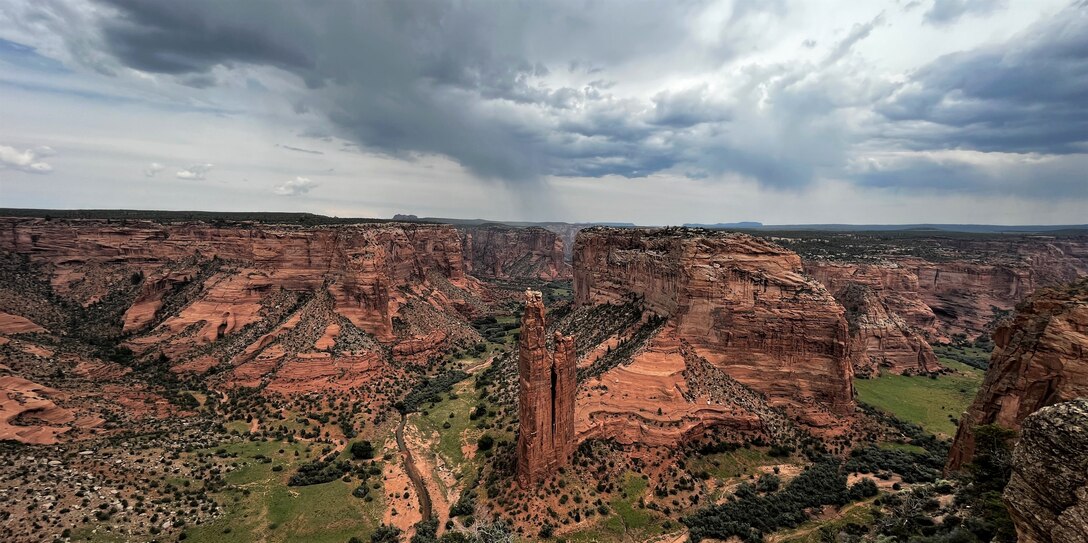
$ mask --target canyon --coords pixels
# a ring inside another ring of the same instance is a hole
[[[465,257],[465,272],[477,277],[498,279],[527,278],[546,280],[571,279],[571,268],[566,259],[564,240],[554,232],[540,227],[515,227],[500,225],[482,226],[459,226]]]
[[[1018,306],[1015,316],[998,327],[994,334],[995,349],[983,383],[974,401],[961,419],[946,468],[951,471],[958,470],[972,459],[975,449],[975,428],[980,425],[995,424],[1013,430],[1019,430],[1023,421],[1031,414],[1050,405],[1088,396],[1088,278],[1069,285],[1041,289]]]
[[[467,531],[476,514],[493,514],[532,539],[547,525],[563,536],[612,524],[620,507],[633,507],[662,527],[743,494],[740,483],[775,473],[786,484],[826,452],[852,467],[851,482],[881,470],[880,490],[917,485],[920,472],[937,477],[946,446],[856,400],[854,378],[910,380],[913,385],[963,377],[963,366],[939,362],[929,342],[963,342],[993,333],[997,348],[981,391],[961,423],[948,467],[958,470],[972,455],[974,425],[994,423],[1022,429],[1027,443],[1059,442],[1061,438],[1029,435],[1061,423],[1032,424],[1031,412],[1084,394],[1088,284],[1046,287],[1082,272],[1081,238],[937,240],[921,235],[841,237],[828,233],[791,237],[681,228],[631,228],[368,221],[292,224],[237,220],[55,219],[0,218],[0,438],[50,451],[65,465],[79,465],[82,451],[138,436],[186,435],[169,445],[178,464],[213,485],[218,471],[276,464],[289,470],[265,473],[260,484],[351,486],[344,494],[379,500],[376,518],[416,535],[429,511],[443,530]],[[1020,482],[1006,498],[1022,533],[1038,528],[1045,509],[1067,519],[1081,510],[1076,501],[1046,502],[1031,471],[1053,460],[1030,457],[1031,447],[1017,453]],[[339,464],[358,440],[367,440],[374,455]],[[881,452],[901,445],[924,451],[888,461]],[[1,483],[17,481],[30,456],[20,455]],[[159,461],[153,452],[123,465],[136,471]],[[224,520],[210,509],[176,518]],[[146,519],[128,517],[121,524],[147,532]],[[326,482],[317,476],[331,468],[347,470]],[[209,492],[225,508],[230,489]],[[371,515],[367,500],[348,504]],[[573,248],[562,239],[577,232]]]
[[[1038,288],[1066,283],[1088,274],[1088,237],[1078,234],[1064,236],[1044,235],[991,235],[851,233],[786,237],[784,233],[770,236],[804,256],[806,271],[834,292],[854,283],[869,287],[889,310],[931,341],[945,342],[959,333],[971,340],[991,333],[996,322],[1019,302]]]

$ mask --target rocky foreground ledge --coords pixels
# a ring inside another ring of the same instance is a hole
[[[1041,409],[1024,420],[1020,440],[1014,452],[1012,476],[1004,492],[1004,498],[1015,523],[1020,543],[1088,543],[1088,397]]]

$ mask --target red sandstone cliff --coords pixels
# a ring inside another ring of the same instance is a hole
[[[459,226],[465,257],[465,270],[476,277],[497,279],[526,278],[549,280],[571,279],[571,267],[565,260],[563,240],[555,233],[539,227],[513,227],[501,225]]]
[[[932,372],[941,368],[924,334],[928,332],[936,334],[936,316],[920,298],[917,277],[903,268],[888,266],[834,264],[826,262],[813,261],[805,263],[805,271],[825,285],[845,308],[851,334],[851,358],[856,375],[863,376],[877,375],[881,369],[899,374]]]
[[[0,250],[24,256],[47,275],[54,292],[86,306],[101,301],[130,304],[124,312],[124,331],[130,334],[128,345],[139,353],[163,352],[179,371],[201,371],[220,364],[231,365],[233,381],[253,387],[262,383],[283,392],[327,386],[355,387],[380,367],[387,348],[408,358],[423,357],[446,342],[471,333],[458,311],[469,311],[477,285],[465,273],[458,231],[446,225],[372,224],[308,228],[240,223],[225,228],[205,223],[162,224],[149,221],[50,221],[39,219],[0,219]]]
[[[995,349],[983,383],[974,401],[962,418],[950,455],[948,468],[954,470],[969,462],[975,452],[974,427],[986,424],[997,424],[1017,431],[1027,416],[1044,407],[1088,395],[1088,278],[1068,286],[1043,289],[1018,306],[1014,319],[1001,325],[994,334]]]
[[[554,352],[548,350],[544,306],[540,292],[526,291],[519,343],[519,426],[517,448],[518,480],[522,486],[528,488],[541,482],[567,462],[576,445],[574,426],[576,379],[576,356],[573,337],[554,333]]]
[[[731,424],[748,428],[768,425],[766,418],[754,414],[781,410],[810,427],[830,427],[854,410],[847,324],[843,310],[824,286],[804,276],[800,256],[774,244],[746,235],[678,229],[659,230],[591,228],[579,233],[574,252],[576,303],[581,307],[638,300],[647,311],[667,317],[666,325],[627,363],[608,370],[597,379],[583,384],[578,401],[579,437],[608,436],[622,441],[665,445],[712,424]],[[708,372],[717,375],[713,383],[703,382]]]
[[[816,258],[806,258],[805,269],[835,293],[850,281],[870,286],[888,307],[909,325],[924,331],[930,340],[947,340],[951,335],[961,333],[973,338],[988,333],[998,311],[1007,311],[1037,288],[1069,282],[1088,274],[1088,238],[1075,236],[1061,238],[1050,236],[991,235],[964,238],[954,237],[883,239],[881,244],[864,245],[861,240],[852,250],[862,252],[866,259],[883,261],[877,264],[839,261],[849,255],[823,254]]]

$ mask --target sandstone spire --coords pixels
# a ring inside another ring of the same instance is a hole
[[[566,462],[574,448],[574,413],[577,384],[576,377],[576,352],[573,337],[554,334],[554,353],[548,350],[546,337],[545,310],[540,292],[527,290],[525,294],[525,310],[522,318],[519,346],[519,393],[518,482],[524,486],[540,482]]]

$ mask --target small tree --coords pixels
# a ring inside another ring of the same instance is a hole
[[[372,543],[399,543],[401,530],[395,526],[382,524],[371,534],[370,541]]]
[[[364,440],[365,441],[354,442],[351,446],[350,450],[352,457],[358,460],[370,459],[374,457],[374,449],[372,444],[368,441]]]

